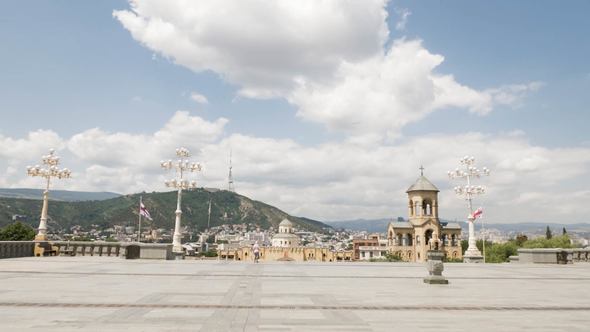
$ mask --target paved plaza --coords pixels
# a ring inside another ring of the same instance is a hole
[[[229,261],[165,261],[129,260],[105,257],[32,257],[0,260],[0,331],[237,331],[551,331],[590,331],[590,264],[582,263],[571,265],[477,264],[446,264],[444,274],[450,281],[450,285],[427,285],[421,279],[428,273],[423,264],[395,263],[305,263],[280,262],[259,264]]]

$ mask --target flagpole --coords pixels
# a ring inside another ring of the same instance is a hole
[[[211,195],[210,197],[208,211],[208,217],[207,232],[209,232],[210,224],[211,208]]]
[[[137,242],[140,243],[141,241],[141,212],[142,200],[142,196],[140,196],[139,214],[139,220],[138,233]]]
[[[486,261],[486,253],[485,246],[486,242],[485,229],[484,223],[483,216],[480,216],[481,221],[482,225],[482,230],[483,248],[483,262],[485,265]]]

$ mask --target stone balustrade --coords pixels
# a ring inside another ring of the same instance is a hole
[[[572,249],[550,248],[535,248],[531,249],[527,248],[518,249],[518,259],[511,257],[511,261],[517,261],[521,263],[535,263],[558,264],[571,264],[575,262],[590,262],[590,248],[576,248]]]
[[[577,248],[575,249],[571,249],[572,253],[572,258],[573,262],[590,262],[590,248]]]
[[[98,241],[94,242],[80,241],[46,241],[38,243],[34,241],[0,241],[0,258],[30,257],[35,255],[35,244],[45,244],[48,248],[53,250],[52,254],[63,256],[97,256],[118,257],[132,259],[158,259],[167,260],[174,259],[171,244],[158,244],[146,243],[124,242],[108,242]],[[38,253],[39,257],[45,255]]]
[[[50,241],[52,246],[56,247],[58,255],[77,256],[123,256],[124,254],[121,243],[117,242],[106,242],[66,241]]]
[[[30,257],[34,256],[34,251],[35,243],[32,241],[0,241],[0,259],[5,258]]]

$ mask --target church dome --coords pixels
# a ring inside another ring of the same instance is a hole
[[[409,193],[415,191],[432,191],[439,192],[438,188],[431,183],[425,176],[421,175],[411,187],[410,186],[406,192],[407,193]]]
[[[292,221],[291,223],[288,219],[284,219],[280,222],[279,226],[288,227],[293,227]]]

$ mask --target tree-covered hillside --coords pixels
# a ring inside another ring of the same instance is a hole
[[[107,228],[113,225],[137,225],[139,198],[143,196],[143,201],[153,218],[153,222],[145,221],[143,225],[158,228],[173,228],[175,215],[177,192],[154,192],[128,195],[105,200],[73,202],[49,201],[49,212],[50,219],[49,228],[68,230],[73,225],[85,225],[96,224],[103,228]],[[314,231],[319,231],[328,226],[320,222],[304,218],[293,217],[274,207],[264,203],[252,200],[244,196],[224,190],[212,191],[198,189],[191,191],[184,191],[182,197],[183,225],[202,230],[207,227],[209,200],[211,200],[211,227],[223,224],[232,224],[251,223],[256,224],[265,229],[271,226],[277,227],[282,219],[288,218],[299,228]],[[0,227],[12,223],[14,217],[32,226],[37,227],[42,204],[42,200],[36,200],[16,198],[0,198]]]

